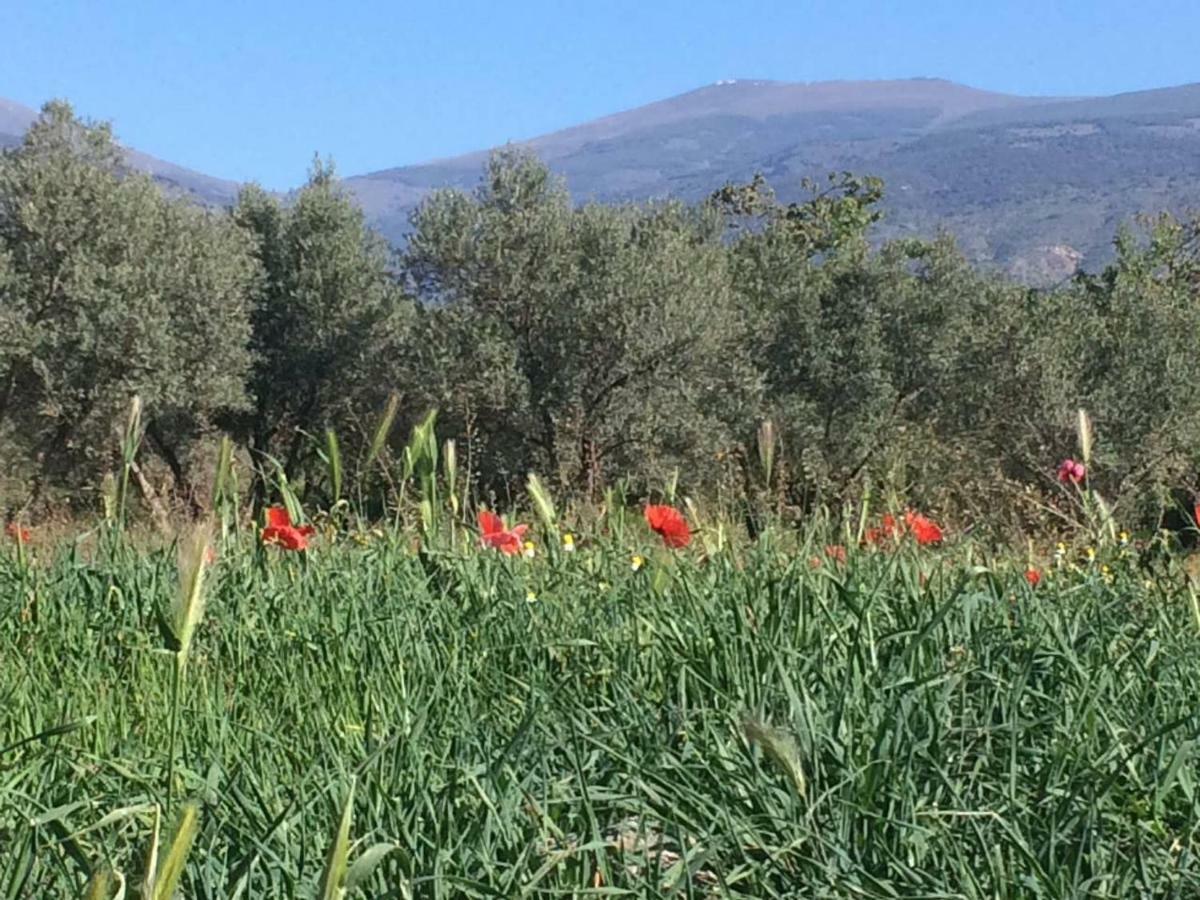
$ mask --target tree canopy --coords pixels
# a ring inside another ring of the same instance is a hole
[[[48,104],[22,144],[0,156],[0,450],[8,463],[0,494],[6,507],[85,497],[114,465],[123,411],[136,394],[145,408],[143,458],[168,491],[198,509],[217,438],[234,438],[261,500],[274,478],[328,502],[334,449],[352,463],[387,456],[387,436],[404,432],[379,416],[391,397],[401,426],[439,409],[439,433],[461,447],[467,489],[482,498],[519,491],[531,469],[579,497],[593,497],[619,479],[645,496],[678,479],[688,491],[714,498],[764,498],[799,517],[875,489],[917,497],[927,508],[1033,526],[1052,507],[1053,465],[1070,451],[1077,409],[1086,406],[1098,426],[1099,485],[1128,514],[1152,523],[1171,490],[1199,488],[1200,374],[1191,342],[1200,329],[1200,224],[1164,216],[1146,220],[1117,235],[1114,265],[1051,290],[1035,290],[971,267],[947,235],[879,244],[873,236],[883,184],[844,173],[810,185],[807,200],[782,205],[763,176],[721,187],[704,203],[577,204],[544,163],[510,149],[489,158],[477,191],[435,191],[414,215],[408,243],[396,253],[371,231],[329,164],[316,162],[306,185],[286,199],[249,185],[231,210],[206,210],[165,195],[127,167],[108,127],[81,122],[65,103]],[[751,462],[762,433],[771,434],[778,456],[768,485]]]

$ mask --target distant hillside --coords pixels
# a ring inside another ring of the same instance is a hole
[[[576,198],[615,201],[671,196],[696,200],[728,180],[744,180],[761,170],[786,200],[798,197],[800,179],[842,169],[884,177],[888,191],[883,235],[932,234],[942,226],[955,234],[975,261],[1001,266],[1033,281],[1058,280],[1078,266],[1097,268],[1110,258],[1112,238],[1120,223],[1139,212],[1200,207],[1200,84],[1099,98],[1028,98],[985,92],[939,79],[795,84],[764,81],[725,82],[525,142],[565,178]],[[403,237],[411,209],[434,187],[476,185],[486,153],[367,174],[346,181],[376,225],[394,241]]]
[[[148,173],[170,193],[189,197],[208,205],[228,205],[235,199],[239,187],[237,183],[208,176],[173,164],[129,148],[127,158],[131,167]],[[37,111],[0,97],[0,148],[19,144],[25,131],[37,119]]]
[[[1110,258],[1113,233],[1135,213],[1200,208],[1200,84],[1093,98],[1031,98],[992,93],[933,78],[900,81],[792,83],[752,80],[727,81],[522,142],[563,175],[576,199],[612,202],[668,197],[698,200],[726,182],[746,180],[761,170],[786,201],[800,196],[800,179],[839,170],[882,176],[888,190],[881,236],[931,235],[942,227],[954,233],[974,261],[1004,268],[1033,282],[1056,281],[1080,266],[1096,270]],[[487,150],[455,158],[384,170],[345,180],[374,226],[395,243],[403,240],[412,210],[435,188],[472,188],[478,183]],[[229,204],[238,186],[130,150],[131,165],[149,172],[170,190],[209,204]],[[21,105],[0,99],[0,146],[17,142],[36,114]]]
[[[10,146],[19,143],[24,132],[35,119],[37,114],[33,110],[11,101],[0,97],[0,147]]]

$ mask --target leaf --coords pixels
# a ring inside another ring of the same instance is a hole
[[[344,800],[339,824],[328,852],[318,891],[318,900],[337,900],[344,896],[343,883],[346,876],[350,844],[350,834],[355,782],[352,778]]]
[[[326,428],[326,452],[331,484],[331,504],[336,506],[341,497],[343,474],[342,458],[339,441],[333,428]]]
[[[73,833],[72,837],[78,837],[87,833],[104,828],[110,825],[133,817],[157,812],[159,806],[155,803],[142,803],[119,808],[108,813],[97,822],[78,831]]]
[[[145,900],[156,900],[155,887],[157,875],[158,854],[160,838],[161,818],[161,811],[156,803],[153,807],[153,822],[150,842],[147,848],[145,860],[145,871],[141,893],[141,897]]]
[[[86,885],[83,900],[120,900],[124,895],[124,879],[108,868],[102,868],[95,871]],[[111,885],[114,878],[118,880],[118,890],[115,896],[111,893]]]
[[[787,733],[751,718],[747,718],[742,722],[746,736],[751,742],[759,744],[770,758],[775,762],[787,777],[801,798],[805,797],[807,786],[797,747],[793,738]]]
[[[199,813],[196,804],[188,804],[183,809],[168,851],[161,865],[161,871],[153,886],[152,900],[172,900],[182,877],[187,859],[198,831],[199,823]]]
[[[345,891],[348,895],[367,881],[374,870],[386,855],[399,849],[398,845],[393,843],[379,843],[372,846],[358,857],[348,871],[345,881]]]
[[[93,715],[79,720],[54,726],[1,748],[0,755],[10,752],[28,744],[65,734],[89,726],[95,722],[97,717]]]
[[[78,801],[76,802],[62,805],[49,810],[34,818],[31,823],[35,827],[41,827],[51,822],[63,820],[70,813],[80,808],[87,806],[87,801]]]

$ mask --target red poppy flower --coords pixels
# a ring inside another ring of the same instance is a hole
[[[16,521],[7,523],[5,527],[5,534],[12,540],[20,544],[27,544],[31,539],[31,531],[27,528],[21,527]]]
[[[865,538],[866,542],[877,545],[887,540],[893,539],[899,535],[900,530],[896,518],[891,514],[883,514],[880,526],[869,528],[866,533]]]
[[[831,544],[826,546],[824,549],[825,556],[834,561],[840,564],[845,564],[847,557],[847,553],[845,547],[841,545],[835,545]]]
[[[1087,473],[1086,468],[1083,463],[1067,458],[1062,461],[1058,467],[1057,472],[1057,476],[1059,481],[1064,484],[1070,483],[1077,484],[1081,483],[1085,478]]]
[[[687,523],[682,514],[672,506],[662,505],[646,505],[644,512],[644,516],[649,527],[659,535],[666,546],[675,549],[687,547],[691,539],[691,534]]]
[[[518,555],[522,549],[522,540],[529,526],[522,524],[516,525],[511,529],[506,529],[500,516],[488,510],[480,510],[477,519],[481,532],[481,542],[484,547],[496,549],[506,555]]]
[[[905,519],[907,526],[919,544],[923,545],[936,544],[942,542],[944,535],[942,529],[935,522],[920,514],[910,510],[906,514]]]
[[[1040,582],[1042,577],[1040,572],[1036,569],[1030,568],[1024,572],[1024,578],[1031,587],[1036,588]]]
[[[277,506],[266,509],[267,526],[261,531],[261,538],[264,544],[272,544],[290,551],[302,551],[307,549],[308,539],[314,532],[314,528],[309,525],[297,526],[293,524],[286,508]]]

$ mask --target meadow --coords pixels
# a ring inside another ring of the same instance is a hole
[[[1196,747],[1200,726],[1200,619],[1185,566],[1168,553],[1150,564],[1126,535],[1058,549],[1038,569],[951,532],[922,544],[919,529],[815,519],[804,529],[768,528],[752,543],[690,514],[684,542],[634,505],[612,505],[575,524],[542,505],[527,532],[481,516],[440,517],[439,529],[321,517],[302,530],[282,508],[258,524],[225,518],[210,532],[154,546],[128,538],[119,517],[67,538],[9,529],[0,572],[0,897],[554,897],[1198,897]]]
[[[761,175],[693,203],[578,204],[545,163],[517,150],[492,154],[474,191],[435,192],[416,213],[404,248],[388,248],[324,162],[288,200],[247,185],[231,210],[201,210],[128,170],[110,129],[55,101],[0,160],[0,861],[0,900],[577,896],[969,898],[1200,897],[1196,781],[1200,619],[1195,546],[1200,492],[1199,219],[1154,215],[1118,232],[1110,266],[1042,291],[975,267],[947,235],[878,242],[883,183],[847,172],[804,185],[805,198],[784,202]]]

